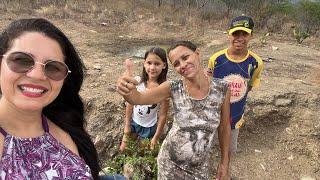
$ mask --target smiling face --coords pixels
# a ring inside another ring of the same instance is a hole
[[[26,32],[13,40],[11,48],[5,53],[2,59],[1,64],[0,76],[2,96],[0,102],[1,103],[20,110],[35,111],[41,111],[44,107],[52,102],[58,95],[62,87],[64,80],[56,81],[50,79],[44,74],[43,67],[44,66],[38,63],[45,63],[50,60],[54,60],[62,62],[65,60],[60,46],[57,41],[53,40],[38,32]],[[8,55],[16,52],[22,52],[28,54],[37,62],[33,69],[25,73],[18,73],[14,72],[8,68],[8,64],[6,63]]]
[[[228,36],[231,46],[232,49],[236,51],[240,51],[247,50],[248,43],[251,39],[252,35],[244,31],[239,30],[234,32],[230,35]]]
[[[168,56],[169,56],[170,61],[176,71],[177,72],[184,77],[189,78],[195,77],[198,72],[200,69],[200,62],[199,49],[196,49],[196,51],[192,51],[192,50],[186,47],[182,46],[179,46],[174,49],[170,51]]]
[[[162,61],[160,57],[153,53],[149,53],[147,57],[144,62],[144,67],[149,79],[157,80],[162,71],[162,70],[166,68],[166,64]]]

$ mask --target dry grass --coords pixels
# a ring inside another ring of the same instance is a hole
[[[124,1],[110,0],[2,0],[0,4],[0,10],[3,12],[7,12],[19,15],[20,14],[27,14],[32,15],[41,16],[53,19],[53,18],[62,19],[70,18],[89,23],[93,21],[94,22],[108,22],[116,24],[123,23],[126,16],[127,18],[132,10],[129,4]]]
[[[150,24],[161,22],[160,26],[166,26],[165,28],[179,27],[186,28],[192,28],[198,30],[200,34],[205,32],[206,29],[226,30],[230,18],[242,13],[237,9],[234,9],[228,13],[225,4],[221,1],[216,1],[210,4],[192,4],[190,7],[186,1],[178,1],[174,7],[171,0],[163,1],[163,3],[159,8],[157,0],[0,0],[0,10],[4,13],[9,13],[19,15],[39,16],[51,19],[71,19],[89,25],[95,26],[99,25],[108,26],[122,26],[125,28],[126,24],[146,19],[150,21],[141,23],[147,24],[151,22]],[[265,26],[260,29],[255,28],[255,31],[272,32],[274,33],[291,34],[292,29],[290,28],[294,22],[287,17],[276,14],[264,22]],[[206,2],[204,1],[193,1],[196,2]]]
[[[218,14],[205,14],[201,9],[184,7],[181,5],[174,8],[169,4],[164,4],[159,8],[155,0],[149,1],[151,0],[2,0],[0,4],[0,10],[3,12],[8,12],[16,14],[25,14],[46,17],[52,19],[63,19],[70,18],[90,24],[95,23],[104,23],[104,25],[118,25],[144,18],[143,15],[148,14],[152,18],[157,21],[157,20],[171,23],[171,25],[196,25],[201,25],[205,22],[209,25],[216,18],[209,18],[214,16],[218,17]],[[213,11],[216,12],[222,13],[221,8],[220,11]],[[220,15],[218,19],[221,19]]]

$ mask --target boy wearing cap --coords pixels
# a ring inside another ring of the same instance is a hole
[[[230,27],[228,32],[228,36],[230,43],[229,47],[212,55],[208,63],[208,74],[213,77],[223,79],[227,81],[231,90],[230,106],[231,114],[231,136],[230,153],[235,153],[237,150],[237,141],[240,128],[244,121],[243,116],[248,92],[251,91],[252,87],[257,87],[260,83],[260,76],[263,66],[263,62],[261,58],[248,49],[248,42],[251,40],[254,23],[251,17],[243,16],[238,16],[231,21]]]

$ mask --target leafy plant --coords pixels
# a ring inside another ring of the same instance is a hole
[[[147,139],[137,140],[134,138],[127,136],[127,144],[126,148],[124,152],[117,155],[111,160],[106,163],[108,167],[104,169],[110,174],[126,174],[129,169],[130,175],[132,179],[156,179],[157,175],[157,164],[156,157],[158,153],[160,148],[160,144],[156,145],[152,150],[150,147],[151,141]]]
[[[301,29],[298,29],[294,27],[293,30],[293,34],[298,44],[302,44],[303,41],[311,35],[308,33],[308,32]]]

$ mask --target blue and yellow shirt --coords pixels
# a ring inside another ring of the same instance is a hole
[[[248,92],[250,86],[255,87],[259,86],[260,82],[260,75],[263,68],[263,62],[261,58],[257,55],[250,51],[249,51],[244,59],[238,60],[234,60],[227,55],[227,48],[216,53],[210,57],[208,64],[208,71],[212,73],[214,77],[226,80],[230,84],[228,84],[231,91],[231,99],[230,97],[231,105],[231,125],[232,129],[240,128],[243,123],[243,116]]]

